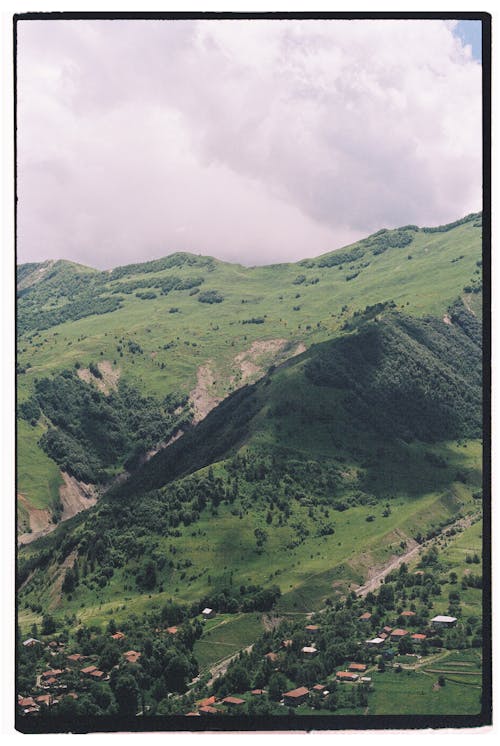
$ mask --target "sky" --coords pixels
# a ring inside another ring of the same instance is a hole
[[[383,227],[441,224],[481,209],[481,101],[480,22],[427,20],[195,21],[36,21],[18,22],[17,112],[18,198],[17,262],[64,258],[102,269],[163,256],[176,251],[191,251],[249,265],[297,260],[336,249]]]

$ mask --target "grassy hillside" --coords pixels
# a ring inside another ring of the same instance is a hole
[[[127,482],[114,488],[87,514],[20,552],[22,587],[20,621],[27,624],[39,610],[104,622],[108,611],[116,616],[143,611],[170,598],[185,604],[246,607],[249,586],[281,589],[278,607],[285,612],[307,612],[321,607],[327,598],[341,594],[352,583],[361,584],[370,567],[380,565],[464,515],[476,511],[481,482],[480,339],[472,339],[459,327],[434,318],[417,320],[389,309],[376,316],[357,317],[356,328],[347,335],[312,347],[309,351],[277,368],[259,382],[233,394],[193,429],[138,469]],[[60,588],[69,568],[80,581],[66,593]],[[399,406],[389,406],[389,394]]]
[[[411,226],[394,231],[382,231],[347,248],[297,263],[250,268],[187,254],[177,254],[155,261],[102,272],[63,261],[24,265],[19,268],[18,332],[19,403],[32,400],[38,381],[64,370],[73,370],[107,396],[123,382],[142,396],[154,396],[160,407],[167,396],[192,398],[191,417],[199,421],[218,401],[246,383],[254,381],[270,367],[314,344],[347,332],[356,312],[386,301],[416,317],[431,313],[441,319],[458,297],[480,319],[481,257],[481,217],[476,215],[440,229],[421,229]],[[51,508],[54,503],[54,469],[38,446],[39,438],[52,425],[46,414],[34,426],[26,419],[20,429],[20,454],[31,453],[29,474],[21,457],[17,488],[24,496],[25,506]],[[116,453],[110,473],[122,468],[134,443]],[[148,444],[153,446],[168,437],[164,429],[156,438],[150,433]]]

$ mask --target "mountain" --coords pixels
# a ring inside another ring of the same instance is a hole
[[[474,713],[479,708],[482,631],[482,352],[481,217],[476,214],[437,229],[410,227],[377,233],[348,248],[294,264],[248,268],[186,253],[103,272],[61,261],[19,267],[18,438],[20,545],[18,552],[18,690],[24,702],[39,694],[40,680],[59,701],[40,713],[59,725],[101,715],[120,716],[184,714],[209,695],[224,699],[216,707],[242,706],[247,714],[284,713],[279,702],[285,691],[306,685],[314,689],[299,714],[423,712]],[[386,626],[404,633],[389,673],[379,652],[365,643]],[[354,664],[368,671],[376,686],[336,684],[339,672]],[[454,628],[440,632],[431,616],[452,615]],[[331,691],[327,700],[315,692],[320,681]],[[257,704],[251,687],[268,689]],[[433,679],[437,665],[447,688]],[[416,648],[423,658],[408,658]]]
[[[347,248],[293,264],[249,268],[183,252],[149,262],[101,271],[64,261],[21,265],[18,269],[18,456],[19,529],[25,542],[53,527],[50,521],[65,518],[91,502],[126,468],[131,469],[207,415],[218,403],[244,385],[257,381],[273,365],[278,365],[317,344],[346,333],[365,308],[386,304],[419,318],[429,313],[447,320],[458,298],[481,320],[481,215],[472,215],[449,225],[431,229],[408,226],[392,231],[383,230]],[[107,441],[99,446],[100,418],[106,423]],[[82,423],[90,396],[92,416]]]
[[[271,588],[279,583],[281,608],[307,610],[321,607],[336,582],[339,592],[351,581],[362,579],[366,560],[373,564],[399,549],[430,535],[474,507],[481,480],[479,440],[482,427],[481,329],[470,312],[462,311],[471,324],[445,323],[435,316],[418,319],[384,306],[358,315],[344,336],[311,346],[309,350],[271,370],[261,380],[230,395],[199,424],[135,470],[129,480],[110,489],[95,506],[21,552],[21,603],[26,609],[44,607],[69,615],[85,609],[109,609],[126,596],[128,611],[172,598],[189,604],[215,604],[228,585],[238,588],[248,583]],[[61,591],[64,569],[77,567],[80,580],[68,595]],[[80,386],[76,373],[67,373]]]

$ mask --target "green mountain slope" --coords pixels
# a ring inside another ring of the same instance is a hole
[[[62,439],[51,433],[54,424],[43,400],[38,401],[41,383],[68,370],[102,394],[95,406],[102,414],[109,403],[104,398],[115,397],[113,419],[125,410],[127,399],[153,398],[162,417],[134,439],[134,424],[119,425],[121,445],[74,475],[81,479],[110,478],[127,464],[136,464],[148,449],[157,447],[193,419],[197,422],[222,399],[243,385],[255,381],[270,368],[316,343],[347,333],[364,307],[390,302],[416,317],[431,313],[442,319],[459,296],[480,320],[481,310],[481,215],[474,215],[438,229],[418,229],[413,225],[393,231],[382,231],[345,249],[294,264],[247,268],[189,254],[176,254],[162,259],[102,272],[64,261],[22,265],[18,271],[18,400],[26,409],[18,431],[18,490],[22,496],[20,529],[26,528],[29,507],[60,512],[57,462],[64,470],[77,461],[69,456],[83,447],[89,455],[90,433],[83,437],[78,422],[73,423],[77,432],[64,431]],[[185,404],[188,396],[192,407],[176,413],[173,402]],[[141,407],[144,424],[151,402]]]
[[[222,610],[230,603],[253,609],[247,585],[266,589],[272,599],[279,585],[281,610],[305,612],[323,606],[326,597],[342,592],[349,583],[362,581],[368,569],[437,531],[463,514],[476,510],[475,496],[480,495],[481,375],[481,336],[472,332],[474,321],[463,327],[432,316],[420,320],[390,309],[356,316],[355,327],[341,337],[317,345],[271,371],[260,382],[245,387],[222,402],[200,424],[135,471],[128,481],[111,489],[92,510],[73,519],[20,552],[21,620],[26,623],[41,610],[98,621],[111,611],[117,616],[154,607],[170,598],[195,606],[211,604]],[[70,590],[61,591],[66,570],[73,572]]]

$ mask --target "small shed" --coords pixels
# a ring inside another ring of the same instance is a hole
[[[201,613],[202,617],[205,619],[213,618],[215,616],[215,612],[213,609],[206,607]]]

